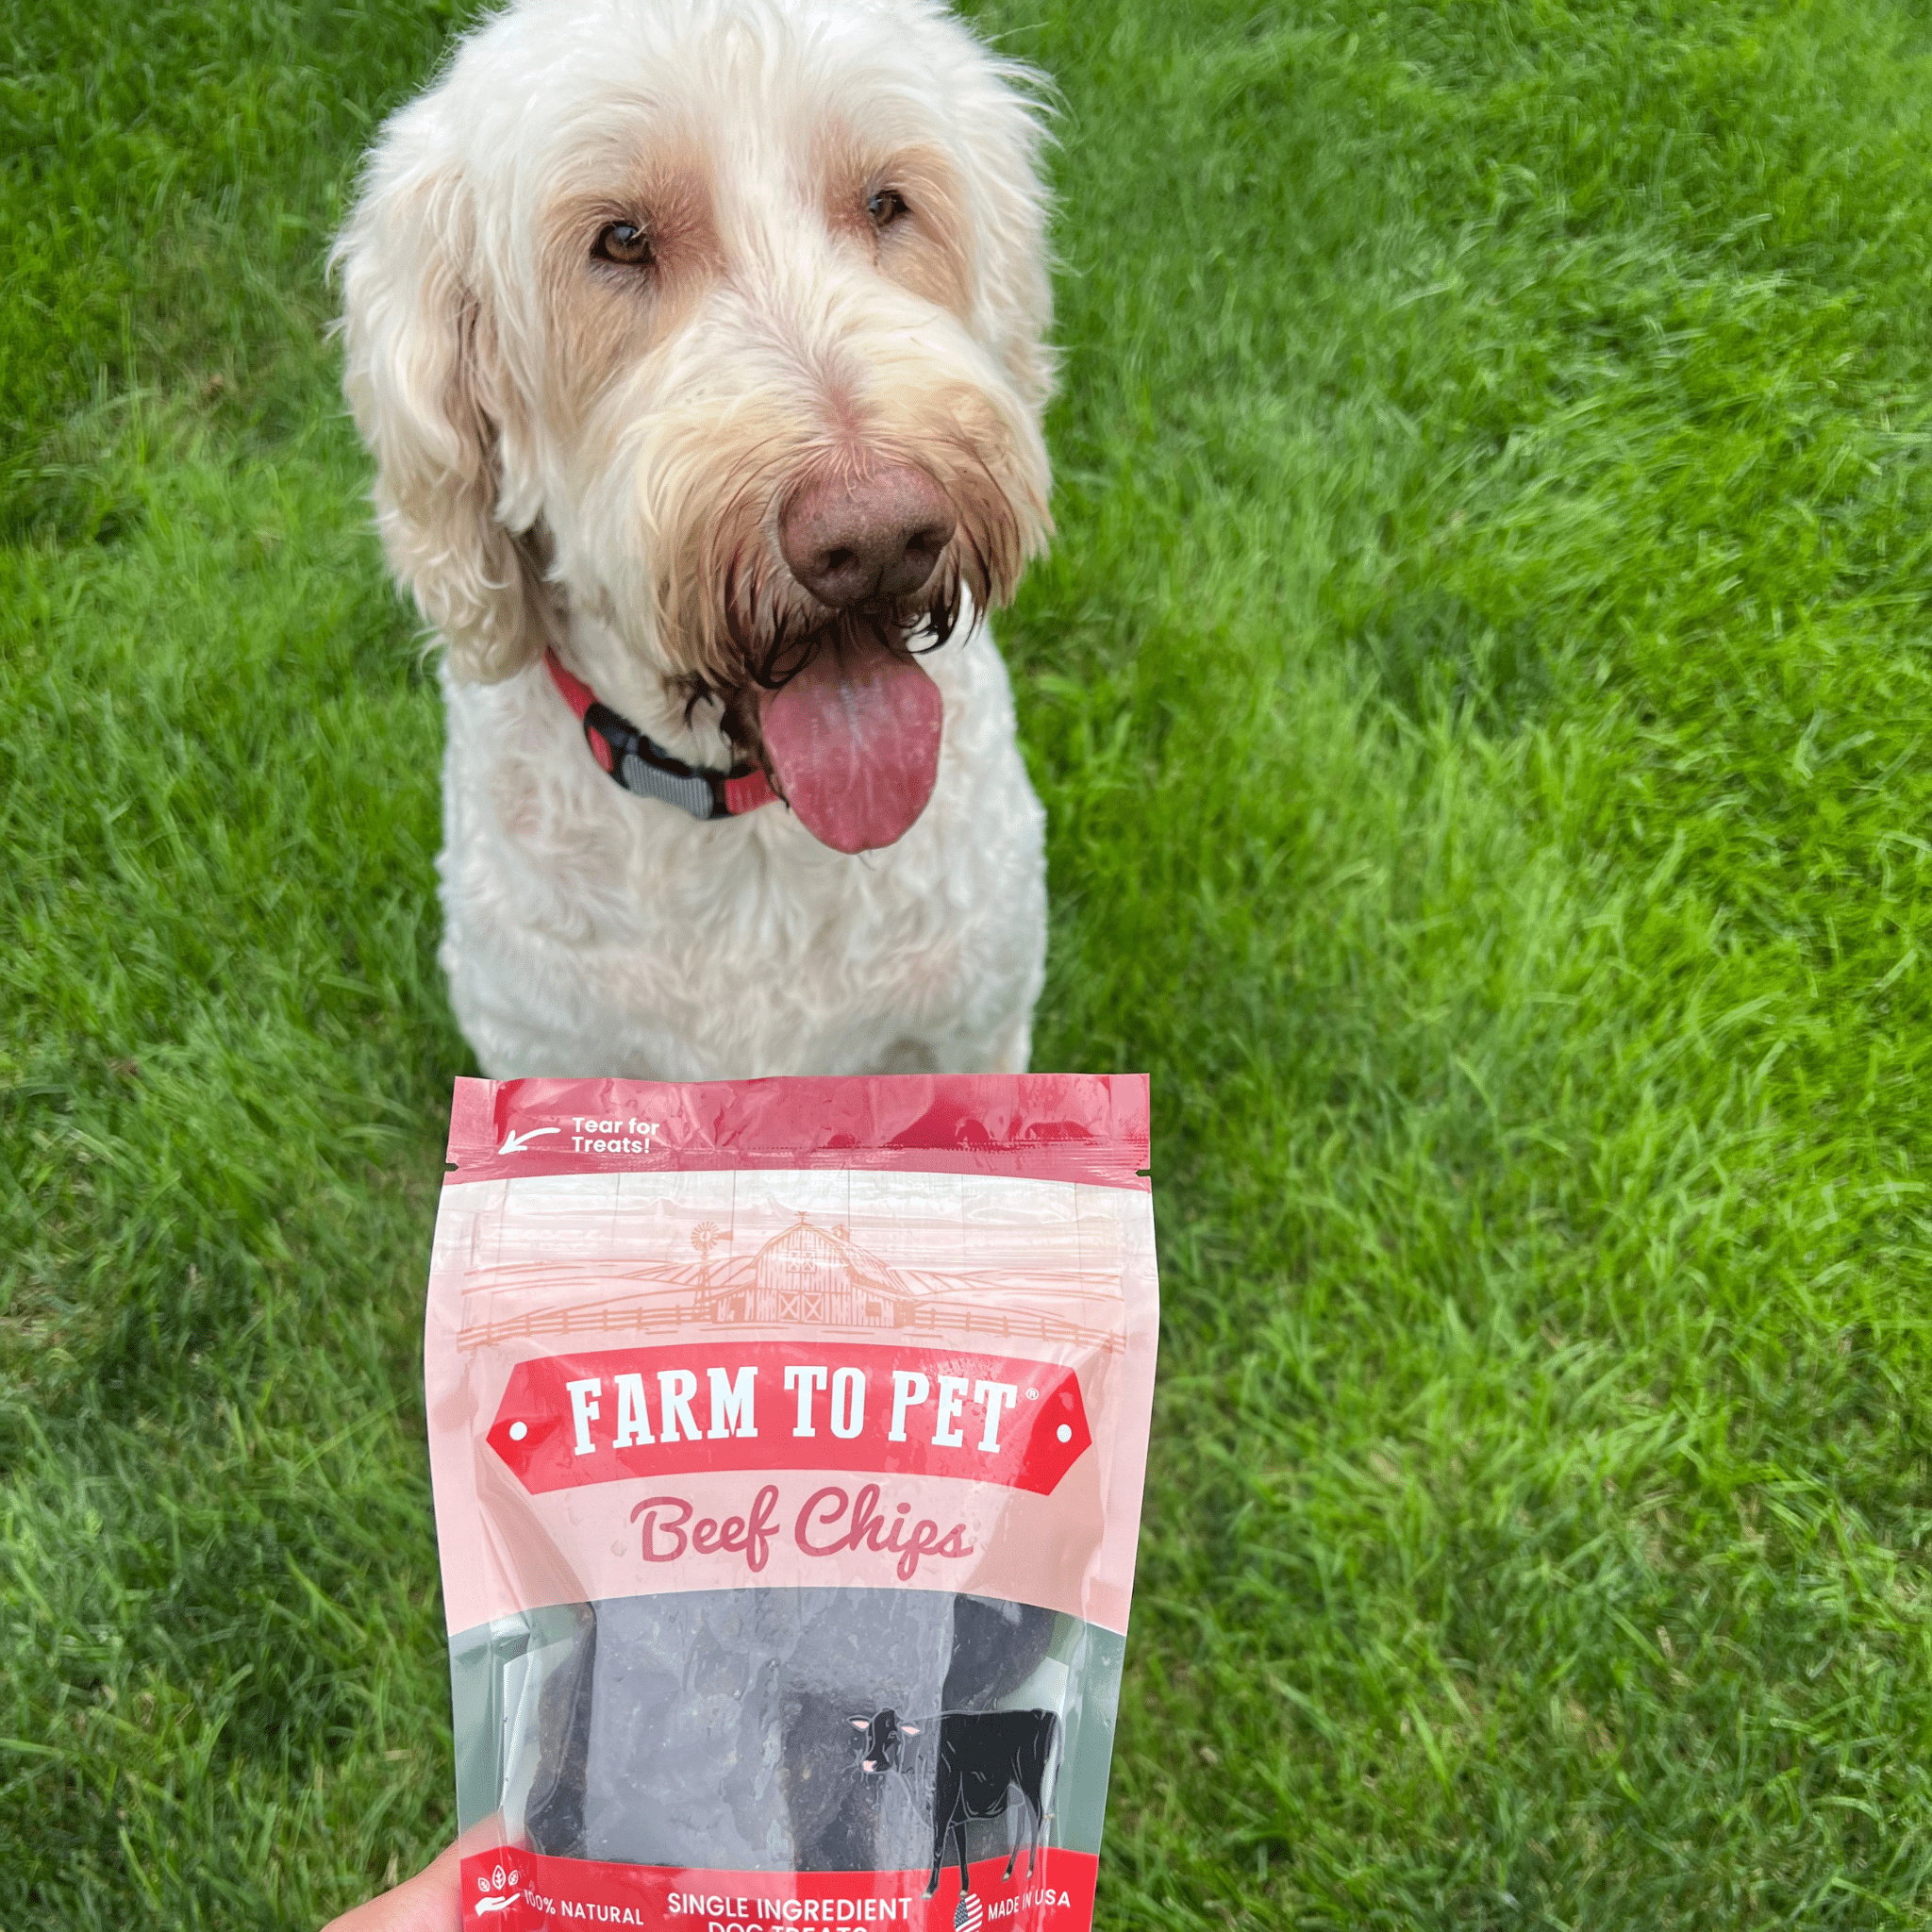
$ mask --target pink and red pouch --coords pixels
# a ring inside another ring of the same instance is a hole
[[[1158,1320],[1143,1077],[989,1074],[664,1085],[613,1080],[458,1081],[430,1274],[425,1351],[430,1443],[451,1653],[459,1825],[476,1844],[462,1865],[464,1927],[662,1926],[709,1932],[876,1926],[1085,1932],[1091,1920],[1144,1474]]]

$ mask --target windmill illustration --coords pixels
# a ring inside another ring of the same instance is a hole
[[[709,1259],[711,1248],[724,1237],[722,1231],[714,1223],[707,1221],[698,1224],[692,1229],[690,1239],[700,1257],[699,1287],[702,1291],[710,1288]]]

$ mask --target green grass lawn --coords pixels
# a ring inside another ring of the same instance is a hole
[[[1004,625],[1029,758],[1052,818],[1053,948],[1037,1064],[1152,1071],[1166,1309],[1162,1387],[1101,1901],[1106,1927],[1925,1925],[1932,1915],[1932,1333],[1925,1163],[1932,1158],[1932,44],[1923,5],[1726,0],[987,0],[979,18],[1060,85],[1058,545]],[[339,408],[320,263],[362,142],[435,62],[450,8],[292,0],[7,0],[0,66],[0,1927],[307,1927],[425,1857],[452,1817],[445,1667],[422,1435],[418,1320],[450,1076],[468,1066],[434,967],[439,709],[366,528],[364,461]]]

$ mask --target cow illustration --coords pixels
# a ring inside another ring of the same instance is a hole
[[[1060,1722],[1055,1711],[1034,1709],[973,1713],[949,1711],[939,1716],[933,1795],[933,1852],[926,1898],[936,1893],[949,1837],[957,1852],[962,1899],[971,1890],[967,1855],[967,1823],[972,1820],[1008,1818],[1010,1850],[1004,1879],[1011,1882],[1023,1831],[1030,1831],[1027,1874],[1030,1878],[1043,1837],[1060,1740]],[[894,1710],[886,1707],[869,1719],[853,1717],[850,1724],[865,1735],[859,1769],[874,1775],[904,1769],[905,1740],[921,1736],[922,1725],[900,1721]],[[1015,1827],[1011,1809],[1016,1795],[1022,1808]]]

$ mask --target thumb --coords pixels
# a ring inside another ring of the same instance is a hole
[[[461,1916],[459,1874],[462,1846],[453,1843],[425,1869],[397,1887],[329,1922],[323,1932],[460,1932]]]

